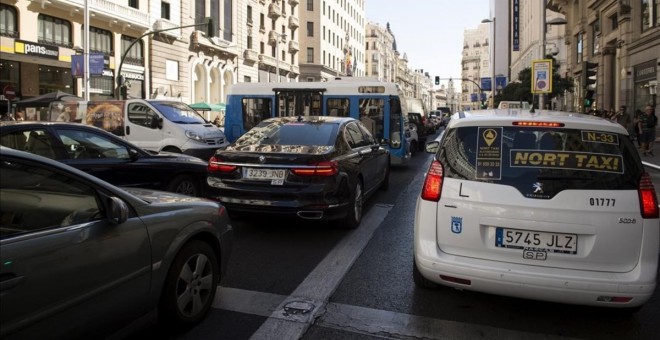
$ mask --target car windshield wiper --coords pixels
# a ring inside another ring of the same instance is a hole
[[[577,176],[557,175],[540,175],[542,176],[537,176],[537,180],[590,180],[590,178],[581,176]]]

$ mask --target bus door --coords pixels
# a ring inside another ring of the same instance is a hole
[[[324,89],[274,89],[277,105],[276,103],[276,108],[275,116],[279,117],[286,116],[295,116],[302,115],[306,116],[313,115],[323,115],[322,106]]]

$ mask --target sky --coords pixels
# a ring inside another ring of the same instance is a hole
[[[397,49],[401,54],[406,53],[408,58],[408,65],[410,69],[422,69],[430,75],[432,80],[437,76],[444,78],[460,78],[462,68],[461,64],[464,29],[476,29],[483,19],[489,18],[489,0],[366,0],[365,7],[365,15],[367,20],[378,23],[384,27],[389,23],[396,40]],[[446,84],[446,79],[441,82]],[[455,82],[455,87],[460,84]]]

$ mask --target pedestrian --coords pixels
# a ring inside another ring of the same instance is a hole
[[[644,156],[653,156],[653,145],[655,141],[655,131],[657,123],[657,118],[654,111],[653,106],[647,105],[643,114],[640,115],[638,122],[638,133],[640,134],[641,148],[642,152]]]
[[[618,111],[613,113],[610,117],[611,120],[618,123],[624,127],[628,132],[632,139],[634,139],[633,119],[626,111],[626,106],[622,105]]]
[[[638,123],[639,125],[640,118],[643,113],[640,109],[636,109],[634,114],[633,117],[633,126],[634,130],[633,133],[634,137],[637,142],[638,149],[641,149],[641,136],[639,132]]]

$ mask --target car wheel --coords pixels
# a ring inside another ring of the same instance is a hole
[[[186,195],[195,197],[200,196],[200,191],[197,183],[193,177],[189,175],[179,175],[172,180],[167,187],[167,191]]]
[[[215,296],[219,277],[217,258],[211,246],[204,242],[193,240],[184,246],[174,260],[165,281],[159,306],[159,311],[168,325],[179,327],[187,327],[195,325],[203,319],[210,309]]]
[[[348,211],[345,222],[346,227],[350,229],[354,229],[358,227],[361,221],[363,210],[364,199],[362,183],[358,177],[355,188],[351,194],[351,198]]]
[[[427,289],[437,288],[438,286],[437,284],[425,278],[421,273],[417,267],[416,262],[417,261],[413,260],[413,279],[416,286],[423,288],[429,288]]]
[[[380,186],[380,189],[385,191],[389,189],[389,188],[390,169],[389,164],[386,167],[386,172],[383,181]]]

